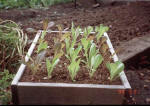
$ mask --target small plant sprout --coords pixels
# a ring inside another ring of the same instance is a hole
[[[110,73],[110,80],[112,81],[116,79],[116,78],[120,76],[119,75],[124,69],[124,64],[122,62],[118,61],[114,63],[112,63],[108,62],[106,65]]]
[[[42,51],[41,52],[37,54],[35,59],[32,59],[27,53],[27,57],[28,56],[30,61],[28,62],[24,62],[26,61],[22,62],[26,65],[27,65],[27,66],[32,72],[33,76],[34,78],[34,76],[39,69],[40,71],[41,64],[42,66],[41,62],[45,59],[46,51],[46,50]]]
[[[66,57],[65,59],[69,60],[69,64],[67,66],[71,80],[74,82],[78,72],[79,72],[79,69],[86,66],[88,71],[89,75],[90,78],[94,77],[94,74],[97,70],[100,65],[102,66],[102,72],[105,68],[103,67],[107,67],[109,71],[110,75],[110,81],[112,81],[116,79],[123,70],[124,69],[124,65],[122,62],[118,61],[114,63],[110,63],[112,58],[112,56],[110,52],[109,51],[109,47],[106,41],[107,41],[107,37],[103,36],[103,35],[109,28],[105,26],[101,25],[100,26],[95,28],[95,29],[91,26],[86,27],[88,28],[84,28],[84,32],[81,34],[81,31],[80,27],[75,28],[73,23],[72,22],[71,32],[66,32],[68,33],[63,34],[63,29],[61,25],[57,25],[59,32],[55,37],[54,40],[53,50],[53,54],[54,54],[51,59],[47,58],[45,59],[44,58],[47,50],[48,50],[48,44],[45,40],[44,38],[48,29],[50,27],[47,19],[43,23],[43,28],[44,30],[41,37],[39,41],[39,44],[37,50],[38,55],[34,61],[31,57],[30,59],[32,63],[27,63],[28,67],[29,66],[33,73],[33,75],[42,67],[41,64],[43,60],[43,59],[47,61],[44,63],[46,63],[47,75],[48,73],[47,78],[50,79],[52,78],[52,74],[54,70],[54,69],[59,62],[61,58],[61,56],[65,55]],[[96,31],[96,33],[92,34],[90,33],[94,31]],[[83,35],[79,37],[80,33],[81,35]],[[82,62],[85,64],[80,64]],[[100,46],[98,48],[97,44],[98,45]],[[82,50],[83,47],[83,52]]]
[[[70,61],[71,59],[70,55],[71,57],[71,51],[74,50],[74,47],[76,43],[77,39],[77,38],[80,34],[81,30],[79,27],[75,29],[74,26],[73,22],[72,24],[71,33],[71,37],[69,33],[67,37],[66,35],[65,41],[66,49],[66,56]],[[72,40],[72,41],[71,42],[71,40]]]
[[[55,54],[53,59],[50,61],[47,57],[46,62],[46,64],[48,75],[49,80],[52,76],[51,75],[55,66],[57,65],[60,60],[60,58],[63,54],[63,52],[58,52],[60,53],[54,52],[57,54]]]
[[[97,39],[98,42],[99,40],[102,36],[104,33],[105,31],[106,33],[109,29],[109,27],[107,27],[101,24],[100,27],[96,27],[95,30],[97,33],[96,37]]]
[[[51,75],[55,66],[57,65],[60,59],[60,58],[64,53],[62,49],[64,48],[64,44],[60,42],[56,42],[54,46],[54,52],[55,50],[54,55],[54,56],[52,60],[50,61],[47,57],[46,61],[46,65],[48,74],[48,78],[49,80],[52,76]]]
[[[40,66],[40,64],[38,64],[39,62],[33,59],[29,56],[27,55],[28,56],[30,61],[28,62],[24,62],[25,66],[26,64],[28,68],[32,71],[32,76],[33,74],[32,79],[34,75],[35,77],[36,72],[39,70]]]
[[[55,53],[57,54],[55,54],[53,59],[50,61],[47,57],[46,61],[46,65],[48,74],[48,78],[49,80],[52,76],[51,75],[53,71],[53,70],[60,60],[60,58],[63,54],[63,52],[58,52],[60,53],[56,52]]]
[[[79,72],[80,65],[79,67],[80,61],[80,60],[79,58],[76,62],[76,60],[72,61],[70,65],[68,67],[69,73],[71,77],[72,81],[76,81],[74,79],[77,74],[78,70]]]
[[[46,61],[46,65],[48,74],[48,78],[49,80],[52,76],[51,75],[53,71],[53,70],[60,60],[60,58],[64,53],[62,49],[63,49],[65,45],[61,42],[66,38],[64,37],[68,34],[64,34],[61,38],[57,38],[55,39],[54,52],[54,56],[52,60],[50,61],[47,57]]]
[[[59,30],[59,35],[57,35],[54,39],[54,44],[55,54],[62,52],[63,52],[62,48],[64,48],[65,44],[64,45],[64,41],[69,35],[70,37],[70,33],[68,33],[62,34],[62,28],[59,24],[58,28]]]
[[[79,57],[78,55],[82,48],[82,46],[80,45],[78,45],[78,48],[74,49],[75,48],[70,48],[70,53],[69,51],[70,55],[69,55],[72,63],[74,61]]]
[[[45,41],[44,41],[40,42],[40,43],[37,49],[37,53],[41,53],[40,52],[47,49],[48,45],[49,44]]]
[[[99,54],[98,55],[98,50],[96,50],[96,46],[95,43],[92,43],[91,47],[90,48],[88,60],[88,64],[90,77],[92,77],[94,73],[98,67],[102,62],[103,61],[103,57]]]
[[[69,60],[69,56],[70,46],[71,46],[70,43],[70,37],[68,37],[65,39],[66,51],[66,55],[65,55]]]
[[[69,51],[69,59],[71,63],[68,67],[69,73],[71,77],[72,81],[76,81],[74,79],[80,67],[79,65],[80,63],[80,59],[77,60],[77,59],[79,56],[78,55],[82,48],[82,47],[79,43],[78,48],[74,49],[75,48],[70,48]]]
[[[86,39],[94,29],[92,28],[94,27],[89,26],[88,27],[84,29],[84,34],[83,34]]]
[[[40,52],[47,49],[48,45],[48,44],[44,39],[46,35],[47,30],[53,26],[55,24],[52,22],[48,22],[48,19],[45,19],[43,22],[43,29],[42,34],[39,41],[39,45],[37,51],[37,53],[41,53]]]
[[[83,46],[84,52],[84,57],[85,55],[87,62],[88,60],[88,51],[91,46],[91,41],[89,39],[83,38],[82,37],[81,42]]]
[[[55,55],[53,59],[51,60],[53,61],[49,61],[49,59],[46,59],[46,64],[48,75],[48,79],[51,78],[51,74],[55,66],[58,64],[59,60],[59,55]]]
[[[75,48],[74,47],[76,43],[77,38],[80,34],[81,30],[80,27],[77,27],[75,30],[74,25],[72,22],[71,34],[72,40],[71,44],[71,48]]]

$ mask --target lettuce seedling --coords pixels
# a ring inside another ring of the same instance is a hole
[[[81,29],[80,27],[77,27],[75,30],[74,25],[72,22],[71,35],[72,37],[71,48],[75,48],[74,47],[76,43],[77,37],[80,35]]]
[[[88,51],[91,46],[91,41],[89,39],[83,38],[82,37],[81,42],[83,46],[84,52],[84,57],[85,55],[87,62],[88,60]]]
[[[85,38],[87,38],[93,30],[93,27],[89,26],[88,27],[84,29],[84,34],[83,34]]]
[[[109,29],[109,27],[107,27],[101,24],[100,27],[98,27],[96,26],[95,30],[97,33],[96,37],[97,39],[98,42],[99,40],[102,36],[104,33],[105,31],[106,33]]]
[[[51,78],[51,74],[54,68],[58,63],[60,59],[60,58],[64,53],[62,49],[64,48],[64,44],[62,42],[64,38],[64,36],[65,36],[67,35],[63,35],[61,38],[57,38],[55,39],[54,52],[54,57],[50,62],[47,58],[46,61],[46,65],[48,74],[48,78]]]
[[[73,62],[79,57],[78,55],[82,48],[81,44],[80,46],[79,44],[78,48],[74,49],[75,48],[70,48],[69,52],[69,56],[72,63]]]
[[[60,56],[55,56],[52,61],[49,61],[49,59],[46,59],[46,65],[48,74],[48,78],[51,78],[51,74],[54,68],[58,63],[59,62],[59,58],[58,57]]]
[[[39,45],[37,51],[37,53],[41,53],[40,52],[47,49],[48,45],[48,44],[44,39],[46,35],[48,29],[52,27],[54,24],[53,22],[48,22],[48,19],[44,19],[46,20],[43,20],[43,30],[41,36],[39,40]]]
[[[65,39],[66,51],[66,56],[69,60],[69,53],[71,44],[70,43],[70,37],[68,37]]]
[[[46,64],[48,75],[48,79],[51,78],[51,73],[52,75],[53,70],[60,60],[60,58],[63,54],[63,52],[61,52],[56,54],[55,54],[53,59],[51,61],[48,59],[46,59]]]
[[[72,39],[73,39],[71,43],[71,39],[70,36],[68,36],[65,38],[66,52],[66,56],[71,62],[74,57],[76,59],[78,54],[82,48],[83,47],[79,45],[77,49],[75,51],[74,47],[76,43],[77,37],[78,37],[80,33],[80,29],[79,28],[75,29],[72,27]]]
[[[80,63],[80,59],[77,60],[77,59],[79,56],[78,55],[82,48],[82,46],[80,45],[77,46],[79,47],[75,49],[73,48],[69,48],[69,53],[68,57],[71,63],[68,67],[69,73],[73,82],[74,80],[75,82],[74,78],[76,75],[80,67],[79,65]]]
[[[47,49],[48,47],[48,43],[46,41],[42,41],[42,43],[41,41],[37,49],[37,53],[41,53],[40,52]]]
[[[98,55],[98,50],[96,50],[96,46],[93,42],[90,48],[88,59],[88,64],[90,77],[92,77],[94,73],[98,67],[102,62],[103,61],[103,57],[99,54]]]
[[[124,69],[124,64],[122,62],[118,61],[114,63],[112,63],[108,62],[106,65],[110,73],[110,79],[111,81],[117,79],[115,78],[119,77],[119,75]]]
[[[79,67],[80,61],[80,60],[79,58],[76,62],[76,60],[71,62],[71,63],[68,67],[69,73],[71,77],[72,81],[76,81],[74,79],[77,74],[78,70],[79,72],[80,65]]]

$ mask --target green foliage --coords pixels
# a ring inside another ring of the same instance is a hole
[[[76,81],[74,79],[77,74],[78,70],[79,72],[80,65],[79,67],[80,61],[80,60],[79,58],[76,62],[76,60],[72,61],[70,65],[69,64],[68,68],[72,81]]]
[[[88,61],[88,51],[91,46],[92,43],[93,42],[88,39],[84,38],[81,39],[81,44],[83,45],[84,53],[85,58],[86,56],[86,61]],[[85,64],[86,62],[82,60]]]
[[[94,29],[92,28],[94,27],[89,26],[88,27],[84,29],[84,37],[87,38]]]
[[[66,51],[66,56],[69,60],[70,59],[69,57],[70,49],[70,45],[71,47],[70,42],[70,37],[68,37],[65,39]]]
[[[36,51],[37,52],[36,57],[36,59],[33,59],[29,56],[28,56],[30,60],[29,62],[24,62],[25,66],[26,64],[28,68],[32,71],[33,75],[33,77],[40,68],[41,64],[41,63],[44,59],[46,54],[46,49],[48,48],[48,44],[45,40],[45,37],[47,33],[48,27],[49,29],[49,24],[47,19],[43,20],[43,26],[44,32],[43,30],[40,38],[38,42],[39,44]]]
[[[3,105],[7,105],[11,100],[11,92],[8,90],[6,89],[9,89],[11,82],[14,76],[13,74],[10,74],[8,70],[4,70],[3,72],[0,72],[0,100],[1,100]]]
[[[46,65],[48,74],[48,78],[51,78],[51,74],[54,68],[58,63],[60,59],[60,58],[63,54],[62,48],[64,47],[62,45],[59,51],[59,48],[55,48],[55,52],[54,56],[52,60],[46,59]]]
[[[70,48],[70,53],[69,51],[70,55],[71,62],[75,61],[79,56],[78,55],[82,48],[83,47],[79,45],[78,48],[74,49],[75,48]]]
[[[1,103],[5,105],[10,103],[11,99],[10,85],[14,75],[9,73],[13,73],[17,72],[13,70],[16,70],[21,60],[23,61],[25,53],[25,47],[27,43],[27,35],[24,34],[22,29],[14,22],[10,20],[4,20],[4,21],[0,19],[0,101],[1,101],[3,102]],[[9,69],[7,70],[4,69]]]
[[[72,1],[70,0],[0,0],[0,8],[4,9],[17,8],[34,8],[45,7],[60,3],[64,3]]]
[[[74,25],[74,23],[72,23],[71,32],[72,39],[71,46],[70,48],[74,48],[75,45],[77,40],[77,37],[80,35],[81,29],[80,27],[75,28]]]
[[[58,63],[59,62],[59,58],[64,54],[60,53],[57,53],[59,54],[55,54],[54,59],[53,57],[52,61],[48,61],[50,60],[46,59],[46,65],[48,74],[48,78],[51,78],[51,74],[54,68]]]
[[[48,43],[45,41],[42,42],[41,41],[38,47],[37,52],[38,53],[39,53],[43,50],[46,50],[48,46]]]
[[[118,61],[114,63],[107,63],[106,65],[109,70],[110,74],[110,79],[111,81],[116,79],[119,75],[124,69],[124,64],[122,62]]]
[[[97,39],[98,42],[99,40],[102,36],[104,33],[105,31],[106,33],[109,29],[109,27],[107,27],[101,24],[99,28],[98,25],[95,29],[95,30],[97,33],[96,37]]]
[[[108,27],[106,27],[102,25],[99,27],[97,27],[95,28],[96,32],[96,36],[93,36],[95,35],[90,33],[93,32],[94,28],[90,26],[84,29],[83,36],[79,36],[83,34],[81,34],[82,29],[79,27],[75,28],[74,24],[72,22],[71,32],[70,32],[63,34],[63,29],[59,24],[58,27],[59,32],[54,39],[54,49],[53,47],[54,56],[51,56],[51,59],[47,58],[46,59],[46,66],[48,75],[48,79],[52,78],[52,73],[54,70],[54,69],[59,62],[64,53],[64,51],[66,52],[65,55],[69,61],[70,62],[68,66],[69,73],[72,80],[73,81],[75,81],[75,78],[80,68],[80,62],[84,62],[87,67],[89,72],[90,78],[92,78],[94,74],[102,63],[103,62],[109,70],[110,74],[110,79],[111,81],[115,79],[123,69],[124,67],[123,63],[120,62],[110,63],[107,61],[105,61],[105,58],[101,57],[106,53],[109,48],[107,44],[105,44],[107,39],[106,37],[102,37],[102,36],[104,33],[104,32],[108,31]],[[45,40],[46,33],[49,28],[49,24],[50,25],[46,19],[43,24],[43,28],[44,30],[42,33],[42,35],[39,41],[39,44],[37,50],[37,56],[35,60],[33,60],[30,56],[30,60],[33,62],[27,64],[34,73],[32,74],[35,74],[37,70],[39,70],[41,63],[42,62],[47,50],[48,50],[48,44]],[[100,51],[98,48],[96,44],[100,44]],[[81,51],[83,54],[81,57],[80,58],[80,55],[79,55]],[[95,43],[94,38],[97,38],[97,40]],[[84,60],[85,58],[83,57],[86,57],[86,60]],[[83,53],[82,48],[84,51],[84,53]],[[63,49],[65,46],[65,50]],[[101,51],[101,55],[100,53]]]
[[[3,72],[0,72],[0,77],[1,75],[0,79],[1,77],[0,82],[0,88],[1,88],[5,89],[9,87],[10,84],[12,79],[13,79],[14,75],[9,73],[9,71],[5,69]]]
[[[83,47],[79,44],[77,48],[76,49],[72,48],[69,48],[69,53],[68,58],[70,61],[71,62],[69,66],[68,67],[69,73],[71,77],[72,81],[76,81],[74,79],[80,67],[79,65],[80,63],[80,59],[77,60],[77,59],[79,56],[78,55],[82,48]]]
[[[6,21],[1,21],[0,24],[0,61],[1,59],[0,64],[3,71],[5,68],[9,68],[14,66],[15,68],[16,66],[15,64],[19,63],[18,62],[17,60],[22,60],[25,54],[24,50],[27,43],[27,35],[25,35],[18,25],[14,22],[10,20],[4,20]],[[16,60],[17,62],[15,62]]]
[[[43,20],[43,30],[41,36],[39,40],[39,44],[37,49],[37,53],[41,53],[40,52],[47,49],[48,47],[48,43],[44,40],[46,39],[44,39],[47,33],[47,31],[51,26],[48,21],[48,19],[44,19],[46,20]]]
[[[73,52],[74,54],[74,48],[76,44],[77,40],[77,38],[80,34],[81,30],[80,27],[78,27],[75,29],[74,25],[72,22],[71,34],[72,35],[65,38],[66,50],[66,54],[67,52],[66,56],[70,61],[72,57],[71,58],[72,54]],[[77,50],[81,49],[83,47],[79,46],[79,48]],[[71,38],[72,38],[72,39],[71,40]],[[80,45],[80,44],[79,43],[79,45]]]
[[[89,69],[90,76],[91,78],[98,67],[102,62],[103,61],[103,57],[99,54],[98,53],[98,49],[97,51],[96,46],[93,42],[90,48],[88,59],[87,63],[88,61],[88,66],[90,70]]]

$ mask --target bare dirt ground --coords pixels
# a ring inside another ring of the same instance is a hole
[[[110,27],[110,29],[108,33],[114,46],[118,46],[121,41],[126,41],[139,36],[144,36],[145,34],[150,32],[150,2],[131,2],[130,4],[124,3],[117,3],[113,5],[109,4],[101,3],[101,6],[96,8],[92,8],[92,3],[84,2],[84,3],[82,2],[86,0],[80,0],[82,1],[80,4],[79,0],[78,1],[78,5],[76,10],[74,7],[74,3],[61,4],[49,7],[48,9],[26,9],[20,10],[16,9],[6,10],[1,10],[0,13],[0,18],[5,19],[9,19],[13,20],[21,25],[21,26],[24,30],[27,28],[42,29],[42,19],[43,21],[46,17],[47,18],[51,21],[53,21],[57,24],[62,24],[64,28],[70,28],[72,20],[76,25],[83,27],[85,27],[90,25],[92,26],[96,26],[102,24],[106,25]],[[53,30],[57,30],[57,29],[56,25],[53,29]],[[32,33],[27,35],[32,36]]]
[[[56,25],[58,24],[62,24],[64,28],[70,28],[71,26],[71,22],[73,21],[77,27],[78,24],[82,27],[91,26],[96,26],[102,24],[103,24],[110,27],[108,34],[110,37],[114,47],[116,48],[123,42],[129,41],[130,40],[136,37],[143,36],[149,33],[150,33],[150,2],[145,2],[117,3],[112,4],[108,3],[101,3],[100,7],[94,8],[92,7],[93,3],[92,1],[88,2],[85,2],[88,0],[84,0],[81,2],[78,0],[78,4],[77,9],[74,8],[74,4],[73,3],[61,4],[49,7],[48,9],[24,9],[20,10],[16,9],[6,10],[0,10],[0,18],[5,19],[10,19],[18,23],[23,28],[25,32],[27,32],[30,39],[31,39],[35,36],[34,34],[36,33],[30,33],[25,30],[28,28],[33,28],[37,30],[42,29],[42,21],[46,18],[47,18],[51,21],[55,22]],[[141,96],[131,97],[132,101],[133,102],[126,102],[126,104],[150,104],[150,99],[149,91],[150,87],[148,84],[150,83],[148,77],[149,79],[149,66],[142,68],[131,68],[127,71],[127,75],[132,86],[136,89],[138,88],[139,91],[143,91],[139,95]],[[56,30],[57,30],[57,26],[55,26],[51,29]],[[141,79],[145,77],[147,79]],[[131,79],[131,78],[135,78],[136,79]],[[140,76],[144,76],[142,78]],[[142,82],[145,81],[145,83]]]

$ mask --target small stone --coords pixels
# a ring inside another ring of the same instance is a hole
[[[150,82],[150,80],[143,80],[148,83]]]
[[[28,28],[25,30],[29,33],[33,33],[37,31],[33,28]]]
[[[94,3],[93,8],[99,7],[101,5],[98,3],[96,4],[95,5]]]
[[[144,89],[147,89],[148,91],[149,87],[148,85],[144,85]]]
[[[42,79],[46,80],[49,78],[45,77]]]
[[[145,75],[142,73],[140,73],[140,76],[143,77]]]
[[[48,23],[48,29],[54,26],[56,24],[52,21]]]
[[[44,22],[42,21],[38,22],[41,24]]]
[[[110,28],[112,28],[112,25],[109,25]]]
[[[132,100],[134,103],[136,101],[134,97],[133,96]]]
[[[60,69],[62,66],[63,65],[59,65]]]
[[[146,103],[150,103],[150,98],[146,98]]]

